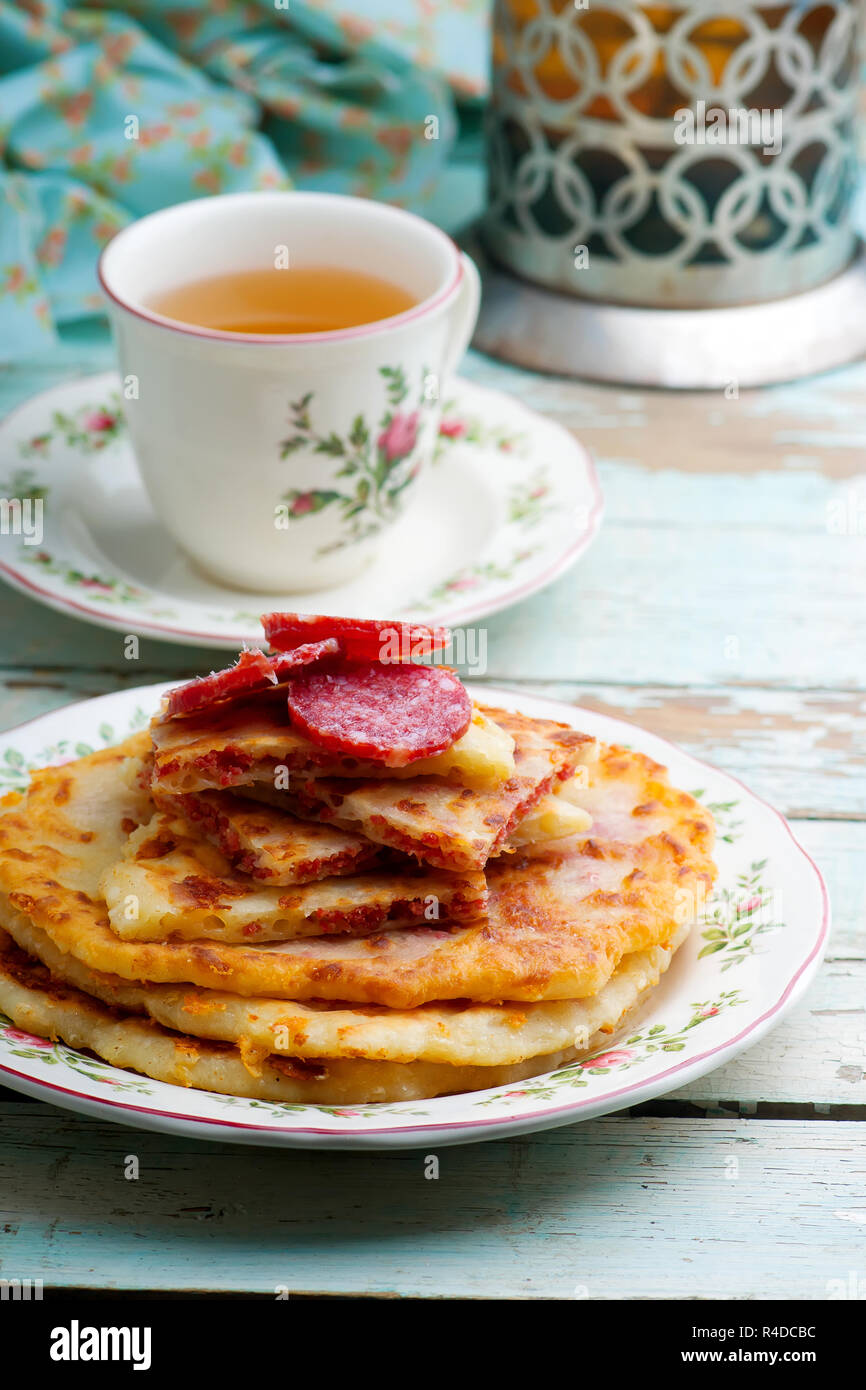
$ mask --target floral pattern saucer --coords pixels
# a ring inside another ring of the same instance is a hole
[[[591,456],[567,431],[502,393],[456,379],[446,398],[432,462],[405,515],[391,528],[375,561],[354,581],[328,591],[258,595],[223,587],[197,572],[157,520],[140,480],[126,432],[119,378],[106,374],[65,383],[25,402],[0,425],[0,498],[7,503],[0,541],[0,576],[47,605],[109,628],[229,649],[261,638],[258,614],[278,607],[328,613],[467,623],[511,605],[553,581],[585,551],[600,525],[603,501]],[[312,429],[305,402],[286,402],[286,453]],[[326,503],[352,503],[353,496],[286,493],[286,503],[297,517]],[[397,450],[402,441],[387,437],[386,447]]]
[[[377,1148],[469,1142],[529,1132],[599,1116],[680,1088],[755,1044],[799,1000],[820,963],[829,930],[829,904],[824,880],[781,816],[737,781],[634,725],[563,703],[486,688],[474,692],[481,698],[534,715],[562,720],[602,739],[628,744],[668,766],[674,783],[696,793],[716,816],[719,877],[713,897],[700,905],[697,923],[655,991],[619,1035],[587,1059],[512,1086],[425,1101],[346,1107],[280,1104],[218,1095],[157,1082],[21,1031],[0,1014],[0,1082],[47,1101],[117,1122],[194,1137],[297,1147]],[[0,792],[25,786],[30,768],[66,761],[112,743],[141,727],[156,708],[163,685],[118,692],[61,709],[0,736]]]

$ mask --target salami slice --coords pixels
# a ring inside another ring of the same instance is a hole
[[[269,658],[272,670],[278,682],[284,681],[298,671],[311,666],[319,666],[330,663],[342,654],[342,647],[340,642],[333,637],[321,641],[309,642],[280,653]]]
[[[232,666],[177,687],[167,693],[163,713],[166,718],[190,714],[217,702],[228,698],[241,696],[277,683],[277,677],[273,669],[271,659],[258,649],[245,649],[241,653],[236,663]]]
[[[467,731],[471,716],[471,699],[457,676],[447,669],[407,663],[391,666],[367,662],[335,672],[315,672],[299,676],[289,686],[288,707],[293,723],[318,745],[343,754],[399,767],[446,750]]]
[[[330,638],[338,638],[349,660],[389,664],[401,663],[427,656],[448,646],[452,637],[449,629],[395,621],[348,618],[320,615],[274,612],[262,616],[261,620],[268,641],[273,648],[282,651],[304,643]]]
[[[275,656],[268,655],[257,649],[244,650],[234,665],[171,690],[167,694],[162,717],[167,719],[196,713],[214,704],[240,699],[288,680],[296,672],[338,657],[341,651],[340,643],[333,638],[325,641],[309,643]]]

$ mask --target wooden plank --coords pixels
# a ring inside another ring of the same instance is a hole
[[[36,1105],[5,1110],[0,1147],[0,1221],[6,1224],[0,1272],[4,1278],[42,1278],[48,1286],[274,1291],[533,1298],[826,1298],[835,1281],[862,1269],[864,1156],[861,1127],[851,1123],[610,1118],[522,1139],[441,1150],[438,1180],[425,1180],[425,1151],[344,1154],[242,1149],[127,1131]],[[130,1154],[139,1159],[139,1181],[124,1180],[124,1164]]]
[[[519,681],[503,681],[508,687],[578,704],[637,724],[677,744],[707,762],[732,773],[791,818],[866,818],[866,767],[862,751],[866,743],[866,694],[849,691],[818,689],[800,691],[755,686],[687,687],[638,682],[621,685],[595,683]]]
[[[793,828],[804,847],[812,856],[825,877],[831,901],[833,924],[827,956],[832,960],[862,959],[866,953],[866,824],[840,821],[802,821],[793,821]]]
[[[707,1109],[726,1104],[753,1106],[795,1105],[804,1107],[801,1113],[808,1114],[810,1106],[850,1107],[866,1117],[866,960],[826,960],[804,1000],[765,1038],[735,1060],[671,1094],[669,1098],[687,1100]]]
[[[629,526],[608,523],[585,558],[550,589],[487,621],[490,678],[528,676],[541,681],[579,679],[585,682],[688,686],[744,684],[787,687],[863,689],[866,666],[866,627],[862,622],[862,595],[866,586],[866,544],[850,537],[743,529],[739,531],[702,521],[685,530],[642,523]],[[711,517],[718,484],[706,488],[705,512]]]
[[[862,474],[866,442],[866,362],[795,383],[737,393],[717,391],[693,392],[644,391],[571,380],[524,371],[473,353],[465,360],[460,372],[485,385],[512,393],[531,407],[556,419],[579,435],[601,458],[635,461],[646,471],[676,470],[677,475],[720,473],[736,487],[737,477],[766,471],[784,474],[779,483],[789,482],[791,468],[818,466],[828,476],[842,480]]]

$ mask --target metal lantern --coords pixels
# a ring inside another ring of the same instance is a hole
[[[488,301],[476,342],[535,366],[673,385],[707,385],[731,379],[772,380],[850,358],[866,348],[866,283],[851,215],[857,174],[855,138],[859,5],[843,0],[791,3],[691,0],[667,7],[617,0],[498,0],[494,15],[492,88],[488,132],[489,204],[480,229],[488,259]],[[843,331],[827,335],[827,314],[836,314]]]

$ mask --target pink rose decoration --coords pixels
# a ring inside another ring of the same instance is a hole
[[[313,493],[307,492],[295,498],[290,508],[290,516],[301,516],[306,514],[313,510],[314,504]]]
[[[342,1117],[352,1118],[362,1116],[362,1112],[358,1110],[347,1108],[337,1108],[339,1109],[334,1109],[333,1114]]]
[[[416,444],[419,419],[419,413],[415,411],[408,415],[395,414],[389,425],[379,436],[377,442],[379,448],[388,461],[392,463],[405,457],[412,452]]]
[[[737,909],[737,915],[747,915],[758,908],[762,903],[762,898],[759,896],[754,896]]]
[[[628,1049],[620,1049],[611,1051],[581,1063],[581,1068],[591,1068],[616,1065],[630,1060],[634,1055],[632,1051]]]
[[[54,1043],[50,1040],[15,1029],[8,1029],[5,1034],[5,1038],[8,1040],[48,1050],[53,1049]]]
[[[715,1015],[719,1013],[718,1007],[712,1006],[700,1012],[700,1018],[707,1018]]]
[[[460,438],[466,433],[467,427],[465,422],[455,419],[443,420],[440,425],[439,433],[450,438]]]
[[[87,418],[85,425],[88,430],[95,432],[104,432],[114,428],[117,418],[103,411],[96,411]]]

